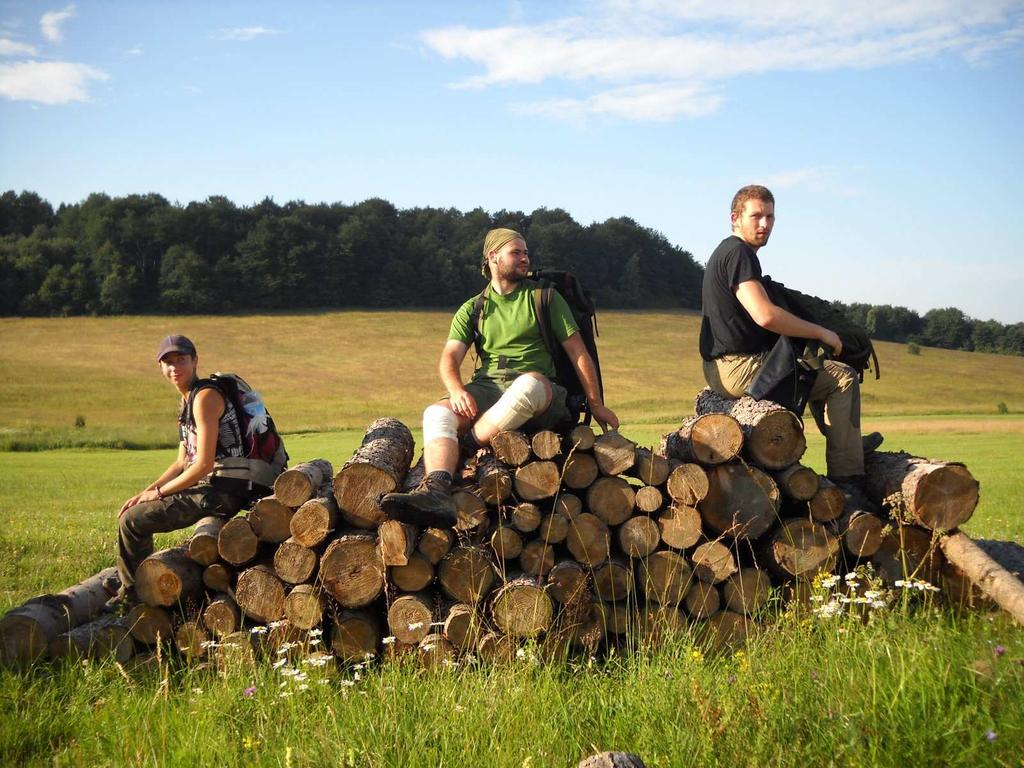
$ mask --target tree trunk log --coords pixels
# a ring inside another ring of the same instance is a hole
[[[512,525],[520,532],[525,534],[534,532],[540,525],[542,518],[542,513],[538,506],[529,502],[524,502],[515,506],[512,511],[511,518]]]
[[[664,497],[660,490],[653,486],[647,485],[636,489],[635,496],[635,507],[638,512],[645,515],[649,515],[654,513],[661,509],[664,503]]]
[[[189,559],[185,546],[159,551],[145,559],[137,570],[135,588],[139,599],[150,606],[170,606],[174,605],[187,606],[198,603],[203,590],[202,574],[203,568]]]
[[[564,542],[569,532],[570,524],[570,519],[565,515],[559,512],[554,512],[544,517],[539,528],[539,538],[548,545]]]
[[[646,768],[645,764],[638,755],[631,753],[611,751],[596,754],[586,758],[579,763],[577,768]]]
[[[593,572],[593,590],[597,597],[606,602],[617,603],[626,601],[632,591],[633,583],[635,577],[631,565],[619,558],[611,558],[594,566]]]
[[[557,433],[549,430],[543,430],[534,434],[531,441],[531,447],[533,452],[536,457],[542,460],[550,460],[561,454],[561,438]]]
[[[329,544],[321,559],[318,578],[326,591],[344,608],[361,608],[372,602],[383,592],[386,572],[374,535],[366,532],[351,532],[338,537]]]
[[[519,556],[519,562],[523,572],[530,576],[545,577],[555,564],[555,553],[553,548],[540,539],[533,539],[525,544]]]
[[[485,503],[479,492],[474,492],[470,489],[463,488],[453,491],[453,498],[457,511],[457,521],[454,529],[462,532],[475,530],[483,525],[488,520],[488,511]],[[494,478],[497,483],[499,478]]]
[[[708,472],[697,463],[675,463],[666,481],[666,490],[672,500],[690,507],[694,507],[707,496],[709,488]]]
[[[961,525],[971,517],[979,499],[979,485],[964,465],[952,462],[931,461],[905,453],[891,453],[874,451],[865,458],[865,489],[869,498],[881,505],[893,494],[900,493],[903,507],[909,519],[930,530],[949,531]]]
[[[819,487],[809,503],[809,510],[812,518],[818,522],[829,522],[837,519],[842,515],[847,503],[846,496],[842,489],[835,485],[826,478],[820,478]]]
[[[596,438],[594,431],[589,425],[582,424],[578,424],[570,431],[567,441],[570,448],[576,451],[588,451],[593,448]]]
[[[610,555],[610,533],[607,525],[596,515],[589,513],[582,513],[572,520],[566,538],[566,545],[569,551],[576,560],[586,565],[594,565],[607,559]]]
[[[397,566],[406,565],[416,548],[417,541],[416,530],[412,525],[393,520],[384,520],[378,528],[378,537],[382,560],[385,566]]]
[[[511,430],[496,433],[491,440],[490,446],[496,458],[505,464],[510,466],[519,467],[529,460],[531,456],[531,446],[530,441],[522,432]]]
[[[123,617],[101,616],[55,637],[49,644],[48,651],[51,658],[59,660],[75,660],[90,659],[97,660],[112,659],[121,664],[126,663],[135,653],[134,643]]]
[[[767,549],[767,564],[783,576],[790,576],[808,580],[812,578],[818,573],[832,570],[836,564],[839,548],[838,540],[823,526],[803,518],[785,521],[770,538]]]
[[[939,582],[944,561],[943,553],[938,544],[939,535],[928,529],[912,525],[901,524],[897,523],[882,537],[882,542],[877,552],[871,556],[871,561],[884,581],[890,584],[902,579],[913,579],[922,580],[934,585]]]
[[[721,596],[716,586],[699,581],[695,581],[685,595],[684,602],[687,613],[694,619],[708,619],[719,611],[721,603]]]
[[[125,624],[133,639],[147,646],[154,646],[163,641],[171,640],[174,636],[174,625],[170,612],[166,609],[139,604],[133,607],[125,617]]]
[[[478,547],[458,546],[441,561],[438,571],[438,581],[446,594],[456,601],[476,605],[491,591],[495,580],[495,571],[493,563],[486,551]]]
[[[509,526],[498,525],[492,532],[489,541],[491,547],[496,557],[503,561],[518,558],[522,551],[524,543],[523,538],[515,529]]]
[[[435,565],[440,562],[443,557],[448,554],[454,543],[454,536],[450,530],[437,528],[427,528],[421,534],[417,550],[426,557],[430,564]]]
[[[219,557],[218,538],[220,531],[227,521],[223,516],[208,516],[201,519],[196,525],[188,544],[188,556],[195,562],[203,566],[207,566],[217,561]]]
[[[699,511],[691,506],[676,504],[671,506],[656,519],[661,539],[666,545],[674,549],[687,549],[696,544],[701,535],[702,521]]]
[[[547,577],[548,587],[553,599],[563,605],[569,604],[579,601],[583,595],[589,592],[589,578],[588,571],[578,562],[574,560],[563,560],[556,563],[549,572]]]
[[[295,512],[293,508],[284,504],[274,496],[267,496],[256,501],[252,509],[247,516],[254,533],[260,541],[276,544],[283,542],[291,536],[290,527],[290,522]]]
[[[558,494],[552,506],[552,511],[564,515],[569,521],[583,511],[583,504],[580,498],[576,495],[567,491],[563,491]]]
[[[14,665],[31,665],[45,655],[51,641],[57,636],[98,616],[109,599],[118,591],[120,584],[116,568],[110,567],[99,572],[63,592],[35,597],[8,612],[0,621],[0,661]]]
[[[742,451],[744,438],[742,429],[736,419],[726,413],[707,413],[686,418],[679,429],[663,436],[659,452],[667,458],[710,466],[726,463],[738,457]]]
[[[593,453],[601,473],[607,476],[615,476],[625,473],[633,468],[636,461],[637,445],[614,430],[599,435],[595,440],[593,448]]]
[[[285,586],[270,567],[258,565],[247,569],[239,574],[235,592],[235,600],[245,616],[264,623],[276,621],[284,617]]]
[[[709,471],[709,493],[699,505],[703,520],[717,534],[727,534],[738,539],[754,539],[766,532],[775,522],[780,503],[780,494],[773,480],[761,470],[741,464],[718,465]]]
[[[259,540],[254,531],[249,520],[245,517],[237,516],[227,521],[222,528],[218,537],[218,549],[221,559],[237,567],[247,564],[256,557],[259,547]]]
[[[587,492],[587,507],[591,513],[601,519],[606,525],[613,526],[621,524],[632,515],[636,498],[635,491],[624,478],[604,476],[597,479],[590,487]]]
[[[635,452],[635,464],[628,472],[629,475],[638,479],[647,486],[658,486],[666,483],[670,470],[669,460],[647,448],[636,447]]]
[[[414,446],[412,434],[406,425],[394,418],[381,418],[370,424],[365,433],[361,445],[336,475],[333,482],[334,495],[343,518],[355,527],[367,529],[374,528],[384,519],[377,502],[381,495],[395,491],[401,487],[410,467]]]
[[[404,592],[418,592],[424,589],[434,581],[435,575],[435,566],[422,552],[416,551],[407,564],[402,566],[394,566],[389,569],[389,580],[396,588]]]
[[[377,655],[383,635],[381,629],[381,625],[374,612],[358,610],[346,610],[339,613],[333,620],[333,630],[331,634],[331,647],[335,655],[344,663],[362,662]]]
[[[332,463],[324,459],[314,459],[309,461],[300,463],[291,468],[287,469],[278,476],[274,484],[274,495],[282,504],[296,509],[312,498],[324,486],[331,483],[334,473]]]
[[[867,511],[853,508],[847,508],[837,521],[830,526],[830,530],[841,538],[846,552],[854,558],[865,558],[874,555],[881,546],[884,523],[879,517]]]
[[[510,664],[515,658],[517,644],[511,636],[499,632],[487,631],[479,635],[476,645],[476,655],[483,662],[493,664]]]
[[[202,613],[203,626],[216,638],[223,638],[241,629],[242,619],[241,610],[232,596],[225,594],[218,594],[211,600]]]
[[[567,456],[563,464],[562,475],[562,481],[567,488],[578,490],[584,489],[590,486],[598,476],[599,470],[596,460],[591,454],[575,452]]]
[[[289,530],[296,542],[304,546],[312,548],[327,540],[328,536],[336,529],[339,512],[337,504],[329,487],[324,487],[318,496],[303,503],[295,512],[290,521]]]
[[[481,627],[480,620],[476,610],[473,606],[463,603],[453,603],[447,607],[443,615],[443,633],[446,639],[460,652],[466,652],[473,648],[477,641]]]
[[[400,642],[412,644],[417,644],[433,631],[431,626],[434,616],[434,601],[428,593],[421,592],[413,594],[404,594],[397,597],[391,602],[387,615],[390,634]]]
[[[619,528],[616,534],[620,549],[630,558],[645,558],[655,551],[661,541],[661,536],[658,523],[653,519],[641,515],[626,520]]]
[[[640,561],[641,565],[636,571],[640,589],[650,602],[674,606],[681,602],[696,581],[693,577],[691,568],[682,555],[668,550],[654,552],[647,560]]]
[[[211,592],[220,592],[229,593],[233,592],[236,575],[236,571],[228,565],[223,563],[215,563],[208,566],[204,569],[202,578],[204,587]]]
[[[558,492],[560,481],[559,467],[552,461],[538,461],[523,465],[516,470],[514,483],[517,496],[521,499],[527,501],[534,501],[551,498]]]
[[[1001,608],[1011,614],[1019,624],[1024,624],[1024,583],[996,561],[961,531],[951,535],[941,537],[939,543],[948,561],[976,585]]]
[[[178,650],[187,660],[192,661],[204,658],[207,654],[207,646],[210,636],[199,621],[191,620],[182,623],[175,632],[174,636],[175,646]]]
[[[293,626],[301,630],[309,630],[319,626],[323,620],[326,601],[322,592],[315,584],[299,584],[289,591],[284,602],[284,615]]]
[[[554,615],[553,604],[542,583],[532,577],[520,576],[511,579],[496,591],[491,606],[491,613],[496,626],[503,632],[513,637],[522,638],[532,638],[546,631],[551,625]]]
[[[512,479],[508,467],[491,456],[485,454],[480,457],[477,467],[476,480],[481,498],[488,504],[498,505],[508,498],[512,490]]]
[[[694,574],[700,581],[710,584],[717,584],[727,579],[737,572],[736,560],[731,550],[719,541],[708,541],[696,547],[691,556]]]
[[[316,550],[302,545],[293,537],[280,544],[275,551],[273,558],[274,571],[281,580],[287,584],[294,585],[310,582],[316,574],[318,562],[318,554]]]
[[[728,578],[722,585],[722,594],[727,608],[731,611],[747,615],[755,613],[765,605],[770,597],[771,581],[769,574],[759,568],[745,567]]]
[[[770,473],[783,494],[788,499],[795,501],[809,501],[813,499],[819,488],[819,476],[816,471],[799,463],[795,463],[783,469]]]
[[[455,660],[457,653],[455,647],[440,634],[432,634],[422,640],[417,647],[418,658],[422,667],[426,669],[442,669],[446,664],[450,664]]]
[[[798,416],[778,404],[768,400],[755,400],[747,395],[738,399],[725,398],[706,387],[696,397],[696,409],[698,414],[713,413],[726,413],[736,418],[744,432],[744,453],[750,461],[766,469],[779,470],[797,462],[806,450],[806,442],[802,422]]]

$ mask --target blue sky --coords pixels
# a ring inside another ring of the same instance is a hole
[[[1024,0],[862,0],[858,3],[737,0],[562,2],[12,2],[0,0],[0,189],[34,190],[55,204],[79,201],[95,190],[114,195],[156,192],[182,204],[220,193],[243,205],[263,199],[354,202],[378,195],[399,205],[499,209],[565,208],[582,224],[624,214],[660,232],[703,262],[728,230],[728,200],[746,182],[770,185],[777,198],[777,229],[760,255],[766,272],[788,284],[834,299],[908,305],[917,311],[955,305],[975,318],[1024,321],[1018,294],[1024,282],[1022,178],[1024,174]]]

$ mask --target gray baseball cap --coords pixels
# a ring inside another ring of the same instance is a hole
[[[195,346],[188,338],[182,335],[168,335],[159,345],[156,358],[159,363],[167,353],[176,352],[196,356],[197,354]]]

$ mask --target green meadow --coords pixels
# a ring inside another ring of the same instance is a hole
[[[105,662],[0,671],[0,765],[567,766],[600,749],[626,749],[640,753],[649,766],[840,765],[1024,766],[1024,637],[1003,614],[962,613],[896,594],[892,607],[867,616],[827,619],[782,612],[742,650],[711,652],[696,633],[684,633],[663,647],[603,658],[541,663],[529,647],[513,665],[424,671],[402,663],[310,672],[307,689],[283,680],[270,666],[219,676],[166,655],[139,670]],[[0,319],[0,612],[44,591],[59,590],[114,562],[117,507],[174,458],[176,397],[152,358],[159,338],[174,331],[188,334],[199,346],[201,371],[237,371],[264,393],[294,461],[323,456],[340,466],[373,418],[390,414],[417,428],[421,408],[441,393],[435,368],[450,316],[442,311],[401,311],[210,317]],[[886,448],[964,462],[981,482],[981,503],[965,528],[973,537],[1024,539],[1024,359],[923,348],[915,356],[903,345],[880,343],[881,380],[863,383],[863,426],[886,433]],[[620,416],[623,434],[650,446],[689,413],[702,381],[696,347],[698,317],[688,313],[606,312],[600,314],[600,346],[607,402]],[[807,462],[823,471],[823,444],[809,421]],[[181,533],[160,537],[160,545],[182,541]]]

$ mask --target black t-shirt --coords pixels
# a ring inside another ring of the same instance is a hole
[[[755,251],[739,237],[732,235],[723,240],[713,253],[706,266],[702,289],[702,322],[700,338],[700,352],[703,359],[708,360],[731,354],[755,354],[768,350],[774,345],[777,335],[757,325],[736,297],[734,290],[741,283],[762,278],[761,266]]]

